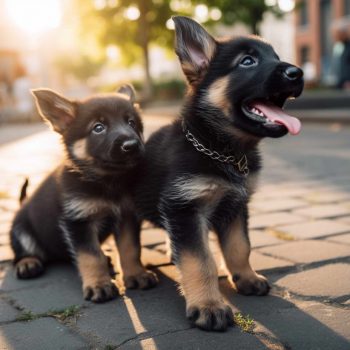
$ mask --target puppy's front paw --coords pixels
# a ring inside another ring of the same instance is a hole
[[[16,264],[16,274],[19,279],[26,279],[38,277],[40,275],[44,272],[44,267],[42,263],[38,258],[34,257],[26,257],[19,260]]]
[[[263,296],[269,294],[270,286],[267,280],[264,276],[255,273],[251,275],[246,277],[238,274],[233,276],[233,280],[236,286],[239,293],[245,295],[252,295]]]
[[[134,289],[138,288],[143,289],[147,289],[152,288],[157,285],[158,281],[157,275],[153,272],[149,270],[145,270],[140,273],[135,275],[125,276],[124,277],[124,283],[126,288],[130,289]]]
[[[186,313],[187,318],[190,320],[191,324],[196,326],[204,330],[209,331],[225,331],[229,327],[234,325],[234,318],[233,313],[229,305],[219,301],[220,302],[214,302],[208,303],[201,305],[193,305],[188,307]]]
[[[96,303],[100,303],[108,301],[114,299],[119,296],[119,292],[116,286],[111,282],[103,285],[92,286],[88,286],[84,287],[83,292],[84,298],[85,300],[89,300]]]

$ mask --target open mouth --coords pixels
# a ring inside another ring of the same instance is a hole
[[[266,127],[274,127],[282,125],[287,128],[289,132],[293,135],[297,135],[301,129],[301,125],[300,120],[286,113],[283,109],[284,103],[288,97],[275,96],[274,98],[256,99],[243,102],[242,107],[241,107],[244,114],[250,119],[256,122],[261,124]]]

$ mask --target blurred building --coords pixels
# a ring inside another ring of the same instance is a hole
[[[295,46],[296,60],[297,64],[303,67],[308,81],[313,84],[322,83],[327,83],[330,72],[333,46],[334,42],[332,35],[332,25],[338,20],[346,16],[350,16],[350,0],[300,0],[296,2],[295,17]]]

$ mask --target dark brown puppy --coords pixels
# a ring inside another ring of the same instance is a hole
[[[248,295],[266,295],[270,289],[265,277],[256,273],[249,264],[250,246],[248,235],[248,205],[261,165],[257,144],[264,137],[281,137],[289,131],[293,134],[299,133],[300,124],[297,119],[287,115],[281,108],[288,97],[296,97],[302,92],[303,86],[302,72],[299,68],[281,61],[271,46],[257,37],[242,37],[226,40],[216,40],[194,21],[185,17],[175,17],[176,51],[189,84],[189,90],[181,116],[178,120],[154,133],[147,142],[144,175],[136,191],[138,209],[141,217],[167,230],[170,236],[173,258],[181,273],[181,286],[186,300],[187,316],[195,326],[208,330],[222,331],[233,323],[232,311],[224,301],[219,290],[217,269],[208,245],[208,230],[216,232],[231,277],[239,292]]]
[[[120,254],[120,261],[126,287],[148,288],[154,286],[157,280],[155,275],[143,267],[140,261],[140,225],[134,213],[134,205],[129,194],[137,175],[139,163],[144,153],[142,134],[143,129],[141,119],[134,105],[134,92],[130,86],[124,86],[117,93],[92,97],[83,101],[71,101],[48,89],[33,90],[39,112],[43,118],[51,124],[54,130],[61,134],[66,153],[66,157],[63,163],[47,177],[30,199],[24,200],[23,205],[15,217],[11,231],[11,242],[15,255],[16,272],[19,278],[32,278],[41,274],[47,262],[61,260],[72,260],[76,263],[82,278],[84,298],[96,302],[106,301],[116,297],[118,292],[110,277],[107,260],[99,245],[113,232]],[[25,187],[21,194],[22,201],[25,196]]]

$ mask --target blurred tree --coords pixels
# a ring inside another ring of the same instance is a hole
[[[245,24],[249,27],[252,34],[259,34],[259,27],[263,19],[264,14],[268,12],[273,13],[276,17],[280,17],[284,14],[280,9],[277,1],[255,0],[210,0],[202,1],[198,0],[199,3],[205,3],[209,6],[214,6],[220,9],[222,13],[222,17],[221,20],[224,24],[231,25],[234,23],[240,22]]]
[[[172,12],[170,8],[170,0],[88,0],[75,0],[77,5],[77,12],[80,16],[82,28],[82,35],[88,36],[94,35],[105,49],[110,45],[117,45],[121,50],[123,63],[128,64],[140,61],[141,56],[145,74],[145,79],[143,89],[143,97],[146,99],[152,95],[152,82],[150,73],[149,52],[149,48],[151,43],[157,44],[162,47],[168,46],[173,39],[173,33],[166,28],[166,23],[171,16]]]
[[[173,32],[167,28],[171,27],[168,21],[175,14],[193,16],[200,6],[204,13],[208,10],[203,22],[211,24],[219,20],[228,25],[238,22],[242,22],[248,25],[253,33],[258,33],[258,27],[263,18],[263,14],[268,11],[279,14],[277,2],[272,6],[267,6],[265,0],[173,0],[75,0],[76,8],[74,12],[80,19],[81,36],[97,39],[103,49],[111,45],[118,46],[122,52],[121,58],[125,64],[140,62],[140,56],[142,59],[145,75],[143,90],[143,97],[147,99],[152,95],[152,82],[150,73],[149,52],[150,45],[154,44],[164,47],[171,47],[173,43]],[[216,9],[216,16],[210,16],[209,9]]]
[[[56,67],[61,71],[72,75],[78,79],[84,81],[90,77],[98,73],[100,69],[103,62],[102,60],[96,60],[92,58],[92,57],[88,55],[84,55],[76,56],[72,59],[73,58],[66,54],[57,57],[55,61]]]

